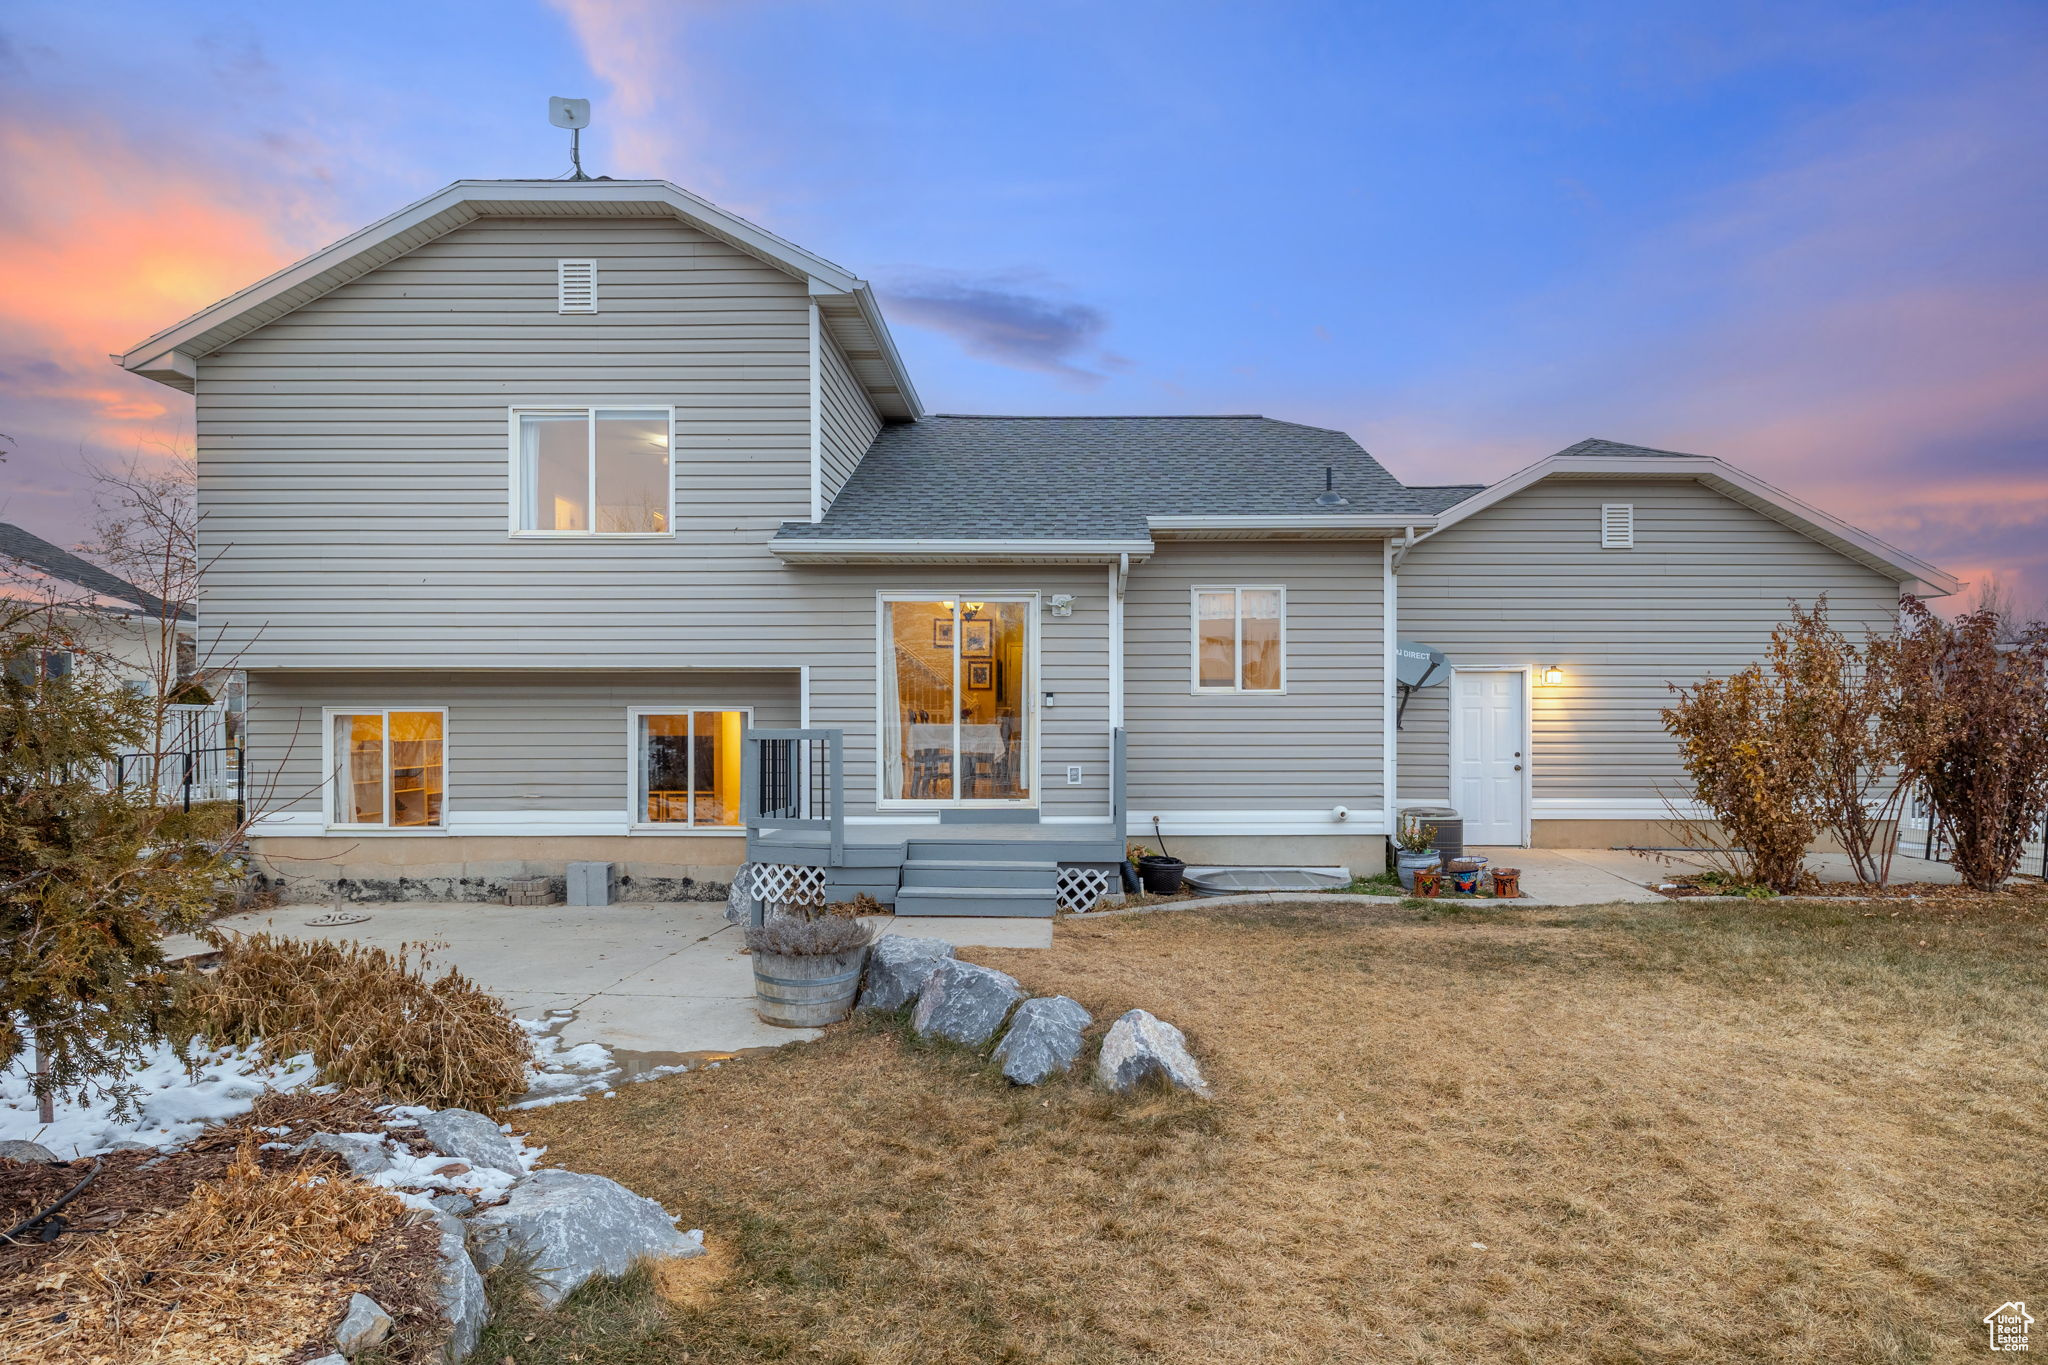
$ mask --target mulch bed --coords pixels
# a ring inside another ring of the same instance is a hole
[[[371,1095],[345,1092],[337,1095],[266,1095],[245,1118],[211,1129],[179,1151],[120,1150],[106,1155],[95,1180],[51,1221],[63,1220],[53,1240],[0,1243],[0,1318],[37,1317],[41,1297],[35,1272],[43,1262],[82,1237],[119,1236],[122,1224],[183,1205],[199,1185],[221,1179],[251,1129],[288,1127],[289,1134],[254,1133],[257,1142],[299,1143],[315,1131],[381,1131],[384,1118]],[[385,1349],[390,1360],[403,1363],[435,1359],[447,1328],[437,1303],[441,1263],[434,1223],[403,1220],[336,1269],[337,1276],[355,1281],[393,1317],[397,1329]],[[92,1168],[91,1158],[51,1165],[0,1160],[0,1230],[9,1227],[54,1203]],[[349,1178],[346,1164],[335,1154],[312,1152],[297,1156],[277,1150],[259,1152],[258,1162],[269,1170],[311,1165],[336,1178]],[[287,1360],[287,1365],[316,1359],[333,1351],[331,1332],[345,1310],[345,1300],[336,1304],[334,1319]],[[414,1137],[414,1145],[424,1151],[424,1138]]]

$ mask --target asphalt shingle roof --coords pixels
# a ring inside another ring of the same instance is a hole
[[[1143,539],[1148,515],[1429,514],[1438,509],[1434,491],[1403,486],[1347,434],[1256,416],[1174,417],[1029,417],[937,415],[883,429],[820,523],[783,523],[782,539],[895,538],[939,539],[1006,538]],[[1318,507],[1327,468],[1348,507]]]
[[[1693,454],[1645,447],[1598,438],[1588,438],[1556,453],[1558,457],[1594,456],[1704,458]]]
[[[132,604],[152,615],[162,616],[170,608],[159,598],[106,570],[16,525],[0,522],[0,559],[13,560],[55,578],[66,581],[100,596]]]

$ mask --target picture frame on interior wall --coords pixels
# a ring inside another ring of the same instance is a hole
[[[964,684],[967,690],[983,691],[994,690],[997,664],[992,660],[965,660],[964,665]]]
[[[938,649],[951,649],[954,639],[954,618],[950,615],[933,619],[933,648]]]
[[[967,620],[962,622],[961,651],[962,659],[986,659],[991,657],[993,652],[993,622],[985,620]]]

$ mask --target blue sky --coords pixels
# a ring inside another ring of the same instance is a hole
[[[0,429],[14,438],[0,514],[69,541],[83,523],[87,463],[189,442],[189,409],[178,396],[114,373],[102,357],[306,251],[455,178],[565,172],[563,136],[545,124],[546,95],[589,95],[597,105],[585,162],[597,173],[671,178],[877,281],[928,408],[988,412],[1254,412],[1344,428],[1411,482],[1489,480],[1588,434],[1721,455],[1955,570],[2048,603],[2048,9],[2036,4],[1093,4],[643,3],[47,5],[17,0],[0,24],[0,368]]]

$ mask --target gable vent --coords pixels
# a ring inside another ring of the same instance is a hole
[[[558,271],[558,313],[596,313],[597,263],[594,259],[562,259],[557,261]]]
[[[1632,548],[1634,543],[1634,508],[1632,504],[1603,504],[1601,508],[1601,548]]]

